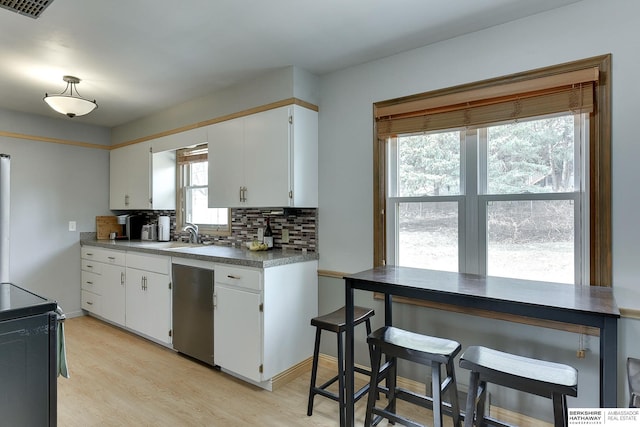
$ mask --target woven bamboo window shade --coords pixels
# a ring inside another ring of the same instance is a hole
[[[177,150],[177,162],[181,165],[199,162],[203,162],[208,160],[208,144],[201,144],[200,145],[193,147]]]
[[[374,111],[378,138],[385,138],[402,134],[447,129],[478,126],[543,115],[569,111],[576,113],[585,113],[592,112],[594,108],[594,89],[600,73],[595,67],[516,82],[440,95],[427,93],[375,104]]]

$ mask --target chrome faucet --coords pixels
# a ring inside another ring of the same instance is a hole
[[[192,243],[199,243],[198,226],[194,224],[190,223],[184,223],[186,224],[183,230],[189,232],[189,242]]]

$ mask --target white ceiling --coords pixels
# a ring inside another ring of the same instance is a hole
[[[0,8],[0,108],[44,115],[73,121],[113,127],[260,75],[269,70],[291,65],[297,66],[319,75],[482,29],[569,4],[579,0],[188,0],[118,0],[100,1],[54,0],[37,20]],[[65,87],[62,75],[74,75],[82,80],[78,87],[81,96],[97,100],[99,108],[87,116],[68,119],[53,111],[41,100],[45,93],[61,93]]]

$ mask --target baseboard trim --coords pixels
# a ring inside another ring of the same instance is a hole
[[[297,364],[277,375],[272,378],[272,390],[276,390],[280,388],[301,375],[311,371],[312,365],[312,357],[309,358]],[[337,366],[337,359],[334,363],[334,366]]]

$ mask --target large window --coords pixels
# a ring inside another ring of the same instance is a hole
[[[375,104],[376,136],[374,155],[374,249],[375,265],[390,264],[567,283],[610,285],[610,138],[608,98],[609,60],[606,56],[489,81]]]
[[[584,126],[586,114],[562,114],[551,117],[538,117],[512,123],[485,127],[396,136],[388,142],[387,229],[387,259],[391,264],[443,270],[471,272],[498,276],[581,284],[583,273],[582,242],[588,239],[588,227],[583,227],[582,215],[588,208],[583,183]]]
[[[208,208],[208,149],[207,144],[194,147],[182,149],[177,151],[178,175],[178,205],[177,219],[179,227],[184,227],[187,223],[198,224],[200,234],[230,234],[229,208]]]

